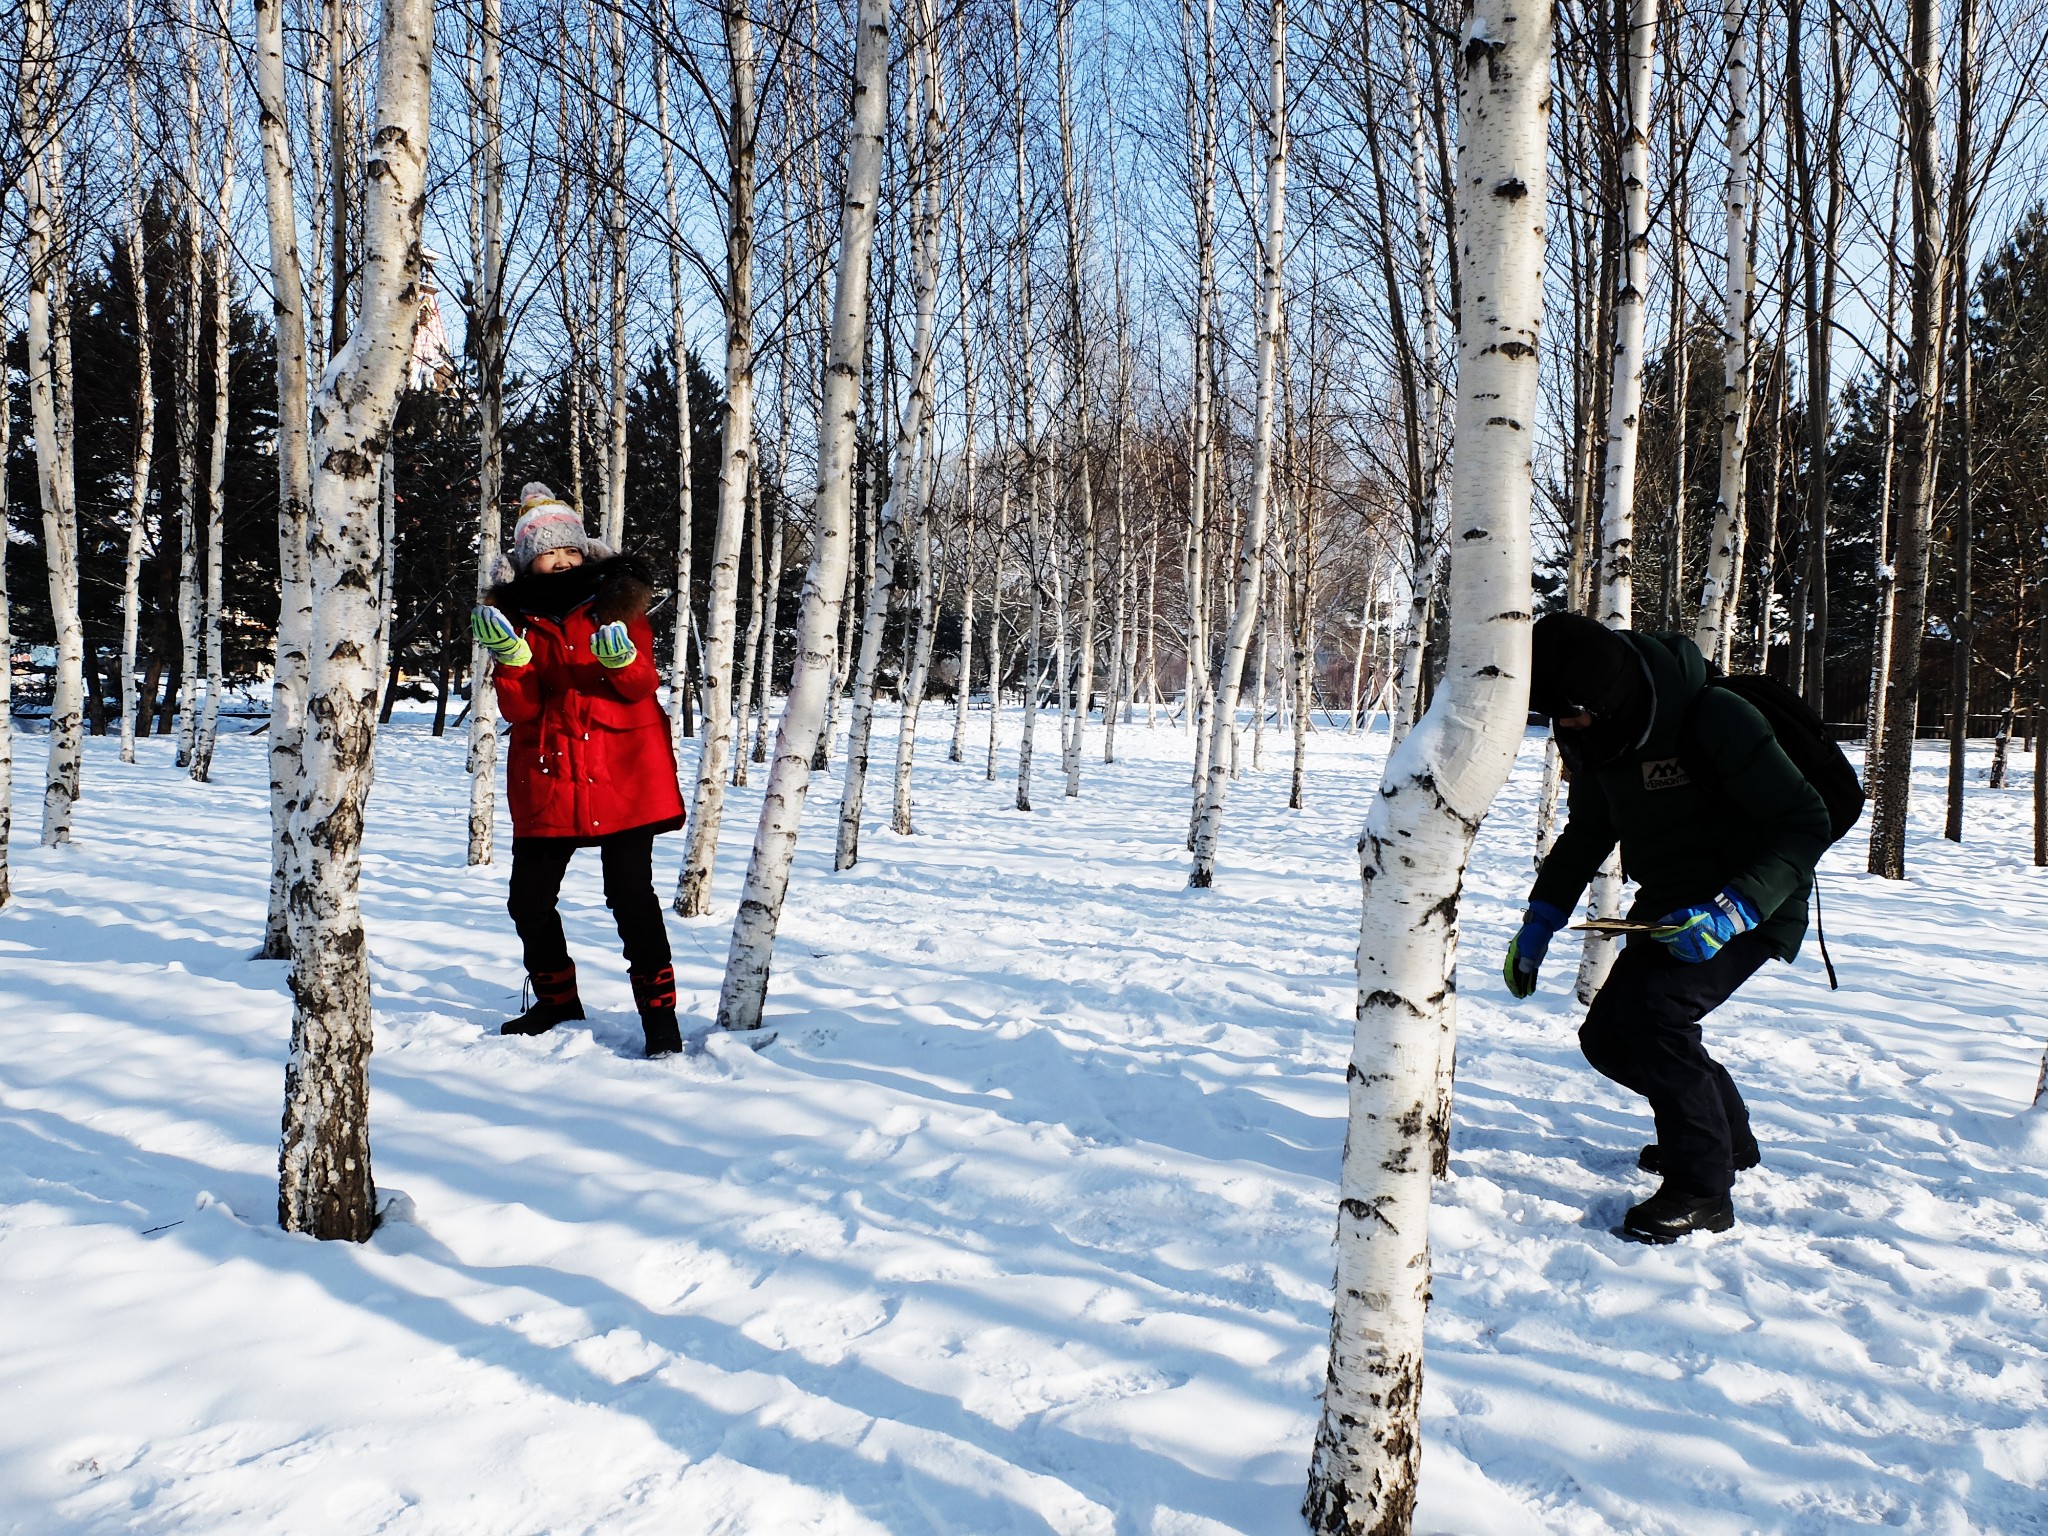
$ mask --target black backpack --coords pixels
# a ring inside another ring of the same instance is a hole
[[[1782,750],[1821,797],[1830,818],[1830,842],[1839,841],[1860,819],[1867,797],[1852,765],[1817,715],[1798,694],[1780,681],[1763,674],[1723,675],[1709,661],[1707,686],[1722,688],[1749,702],[1765,718]],[[1816,873],[1814,886],[1816,934],[1830,989],[1839,987],[1835,969],[1827,949]],[[1690,718],[1681,737],[1681,754],[1697,762],[1698,752],[1683,753],[1690,730]]]
[[[1787,757],[1820,795],[1830,816],[1831,842],[1839,841],[1858,823],[1866,802],[1866,794],[1853,766],[1818,716],[1799,695],[1777,679],[1761,674],[1721,675],[1710,664],[1707,685],[1723,689],[1749,702],[1764,718]]]

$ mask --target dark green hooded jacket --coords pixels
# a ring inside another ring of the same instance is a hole
[[[1569,912],[1618,839],[1625,874],[1640,887],[1629,917],[1647,922],[1733,887],[1762,915],[1759,932],[1777,958],[1791,960],[1803,940],[1815,865],[1831,840],[1827,805],[1778,744],[1766,720],[1753,705],[1724,689],[1707,687],[1705,659],[1690,639],[1675,634],[1626,634],[1645,664],[1655,697],[1650,729],[1641,746],[1570,784],[1568,823],[1544,861],[1530,896]]]

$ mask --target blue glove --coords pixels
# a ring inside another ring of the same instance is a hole
[[[1699,963],[1712,959],[1727,943],[1740,934],[1755,928],[1761,917],[1749,899],[1729,887],[1711,901],[1682,908],[1661,917],[1650,936],[1667,947],[1675,958],[1685,963]]]
[[[473,610],[471,617],[472,637],[504,667],[519,667],[531,662],[531,650],[527,641],[515,632],[504,614],[493,606],[479,606]]]
[[[1537,974],[1552,936],[1567,923],[1569,914],[1547,902],[1532,900],[1525,912],[1523,924],[1509,944],[1502,969],[1503,979],[1511,995],[1519,999],[1527,998],[1536,990]]]
[[[626,626],[623,622],[612,622],[598,628],[591,640],[591,648],[596,659],[608,669],[616,670],[630,665],[637,658],[637,649],[629,638]]]

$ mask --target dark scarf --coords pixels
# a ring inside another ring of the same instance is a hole
[[[1654,716],[1655,694],[1646,666],[1629,637],[1580,614],[1559,613],[1546,616],[1532,628],[1531,710],[1551,717],[1559,754],[1574,775],[1603,768],[1641,744]],[[1555,721],[1582,712],[1592,715],[1586,727],[1559,728]]]
[[[489,602],[510,614],[559,621],[587,602],[595,602],[598,623],[621,621],[646,614],[653,590],[648,570],[636,557],[622,555],[600,560],[587,560],[579,566],[549,573],[525,572],[491,589]]]

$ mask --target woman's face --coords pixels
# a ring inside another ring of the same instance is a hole
[[[559,547],[543,551],[533,559],[530,569],[536,574],[549,574],[575,568],[584,563],[584,556],[581,550],[571,547]]]

